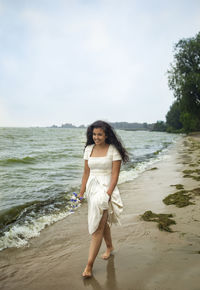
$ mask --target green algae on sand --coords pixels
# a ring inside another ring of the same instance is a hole
[[[197,181],[200,181],[200,169],[197,169],[193,170],[185,170],[183,171],[184,175],[183,177],[186,178],[191,178]],[[198,174],[196,175],[191,175],[193,174]]]
[[[191,174],[195,172],[195,170],[184,170],[183,173],[186,174]]]
[[[200,187],[196,188],[195,188],[191,190],[192,193],[197,196],[200,196]]]
[[[195,203],[190,202],[190,198],[191,199],[195,196],[200,196],[200,187],[195,188],[190,190],[181,190],[169,195],[163,199],[163,201],[166,205],[170,205],[173,204],[180,208]],[[170,185],[172,186],[176,186],[177,189],[182,189],[180,184],[176,184],[178,185]]]
[[[197,167],[198,165],[199,164],[192,163],[188,165],[191,167]]]
[[[174,185],[169,185],[171,186],[175,186],[177,190],[178,189],[183,189],[184,188],[182,184],[176,184]]]
[[[190,194],[187,193],[191,191],[181,190],[171,194],[170,194],[166,197],[163,200],[163,201],[166,205],[170,205],[173,204],[180,208],[183,207],[187,206],[195,203],[190,202],[191,197],[192,198]]]
[[[200,175],[200,169],[197,169],[193,170],[184,170],[183,173],[186,174],[192,174],[192,173]]]
[[[158,227],[161,231],[162,230],[169,232],[173,232],[171,228],[170,229],[170,225],[175,224],[176,224],[175,220],[174,220],[170,218],[174,216],[171,214],[159,214],[153,213],[153,212],[149,210],[150,211],[146,211],[141,217],[144,221],[151,221],[156,222],[158,223]]]
[[[200,181],[200,176],[196,176],[188,174],[186,174],[182,177],[187,178],[191,178],[197,181]]]

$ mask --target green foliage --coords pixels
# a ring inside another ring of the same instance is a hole
[[[166,117],[167,131],[175,129],[178,130],[182,128],[183,126],[180,120],[181,110],[180,106],[180,102],[179,101],[175,101],[171,106],[170,109],[167,114]]]
[[[163,132],[166,131],[166,123],[163,121],[157,121],[154,125],[152,131],[159,131]]]
[[[172,129],[179,130],[183,127],[184,131],[188,133],[189,132],[197,130],[200,130],[200,31],[195,37],[181,40],[175,45],[174,63],[170,65],[170,69],[168,72],[168,78],[169,88],[173,90],[176,101],[174,102],[166,116],[167,122],[167,131],[174,130]]]
[[[192,131],[196,131],[194,130],[198,129],[199,121],[197,117],[198,116],[193,115],[192,113],[186,112],[182,112],[180,118],[181,121],[183,125],[185,132],[188,133]]]

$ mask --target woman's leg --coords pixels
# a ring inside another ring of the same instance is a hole
[[[104,231],[105,226],[107,222],[108,215],[108,211],[106,209],[103,213],[98,229],[92,234],[92,238],[89,251],[88,262],[86,267],[82,275],[84,276],[82,277],[91,277],[92,273],[92,268],[96,257],[98,253],[102,242]]]
[[[105,252],[102,256],[103,259],[107,259],[109,258],[111,253],[113,250],[114,249],[112,244],[111,233],[109,225],[108,226],[107,222],[104,228],[104,238],[107,248]]]

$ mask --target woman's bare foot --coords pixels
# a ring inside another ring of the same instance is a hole
[[[86,266],[86,267],[83,273],[82,274],[83,279],[84,278],[88,278],[92,277],[92,268],[88,266]]]
[[[114,249],[112,246],[111,248],[107,248],[104,254],[103,253],[101,257],[103,258],[101,259],[107,260],[110,256],[112,252]]]

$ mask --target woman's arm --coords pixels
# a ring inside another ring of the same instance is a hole
[[[81,196],[82,198],[86,189],[86,184],[89,177],[90,171],[90,169],[88,165],[88,160],[85,160],[84,166],[84,170],[82,178],[82,182],[79,195],[78,197],[80,198]]]
[[[111,196],[114,189],[117,184],[120,170],[121,164],[121,160],[116,160],[118,161],[113,161],[112,164],[112,170],[111,179],[109,187],[107,191],[107,194]]]

